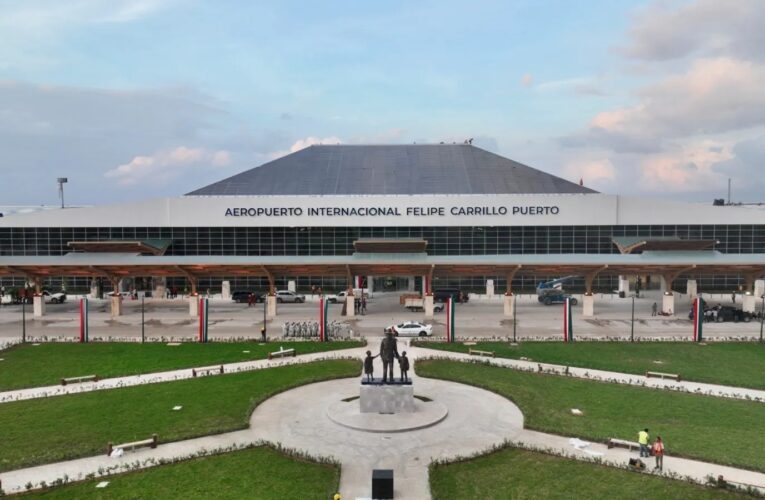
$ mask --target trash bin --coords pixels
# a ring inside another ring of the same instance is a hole
[[[625,295],[625,291],[621,290],[623,291],[619,291],[619,298],[625,298],[626,294]]]

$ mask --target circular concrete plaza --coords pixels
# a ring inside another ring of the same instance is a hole
[[[257,407],[251,418],[251,428],[257,437],[314,455],[334,457],[342,463],[341,492],[359,492],[361,497],[370,493],[372,469],[394,469],[396,498],[429,498],[428,465],[434,460],[474,454],[518,436],[523,428],[523,415],[513,403],[497,394],[467,385],[416,377],[414,381],[415,394],[433,400],[429,402],[419,401],[418,408],[424,413],[417,426],[417,414],[376,415],[362,416],[358,413],[358,400],[341,401],[359,395],[360,378],[322,382],[300,387],[272,397]],[[341,417],[330,418],[329,414],[339,408],[343,408]],[[367,426],[369,430],[349,429],[348,420],[358,427]],[[382,421],[391,431],[379,429]]]

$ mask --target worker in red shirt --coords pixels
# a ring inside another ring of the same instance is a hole
[[[652,452],[656,459],[655,470],[663,471],[663,465],[664,445],[660,436],[657,436],[656,440],[652,446]]]

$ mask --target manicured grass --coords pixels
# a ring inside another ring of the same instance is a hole
[[[524,357],[540,362],[637,374],[643,374],[647,371],[658,371],[680,374],[684,380],[689,380],[741,387],[765,389],[765,346],[757,343],[713,343],[702,345],[685,342],[639,342],[635,343],[615,342],[581,342],[570,344],[559,342],[524,342],[512,347],[509,342],[480,342],[474,345],[421,342],[420,346],[429,348],[467,353],[469,348],[493,351],[500,357],[517,359]]]
[[[173,499],[235,499],[248,498],[271,499],[327,499],[332,497],[339,483],[339,470],[336,466],[320,464],[291,458],[267,447],[258,447],[215,456],[200,458],[141,471],[107,477],[57,488],[41,493],[32,493],[23,496],[51,498],[124,499],[150,498]],[[102,489],[94,487],[101,481],[108,481],[109,485]]]
[[[765,468],[765,404],[584,380],[551,375],[543,375],[482,364],[440,360],[419,361],[414,366],[419,375],[465,383],[485,388],[511,399],[524,414],[526,428],[603,442],[609,437],[636,440],[639,429],[649,427],[651,436],[662,435],[668,453],[761,470]],[[570,413],[571,408],[580,408],[585,416],[575,416]]]
[[[262,345],[256,342],[229,343],[225,342],[201,344],[195,343],[183,343],[177,346],[169,346],[165,343],[92,343],[88,344],[70,343],[46,343],[35,346],[30,344],[14,346],[0,352],[0,358],[4,358],[0,367],[0,391],[59,384],[61,378],[95,374],[102,378],[131,375],[227,363],[240,362],[267,358],[268,353],[277,350],[282,346],[295,349],[298,355],[331,350],[361,347],[362,343],[354,341],[325,342],[272,342]]]
[[[360,374],[360,362],[349,360],[332,360],[286,366],[241,373],[214,376],[118,389],[0,404],[0,426],[2,438],[0,449],[0,471],[103,453],[107,442],[121,443],[150,437],[152,433],[158,433],[160,443],[246,428],[252,411],[258,404],[272,395],[290,388],[326,379],[352,377]],[[184,407],[181,411],[171,411],[176,404]]]
[[[648,499],[696,499],[741,498],[746,496],[674,480],[602,466],[515,448],[508,448],[503,450],[467,461],[432,467],[430,474],[431,489],[434,500],[479,498],[485,500],[512,498],[516,500],[557,499],[566,500],[574,498],[604,499],[611,498],[643,500]]]

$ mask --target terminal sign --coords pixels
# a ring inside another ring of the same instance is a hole
[[[558,206],[552,205],[518,205],[514,206],[496,205],[486,206],[458,206],[446,207],[442,206],[404,207],[391,206],[331,207],[231,207],[226,209],[225,216],[229,217],[299,217],[305,215],[311,217],[403,217],[440,217],[463,216],[496,216],[519,215],[523,216],[550,215],[558,215],[560,211]]]

